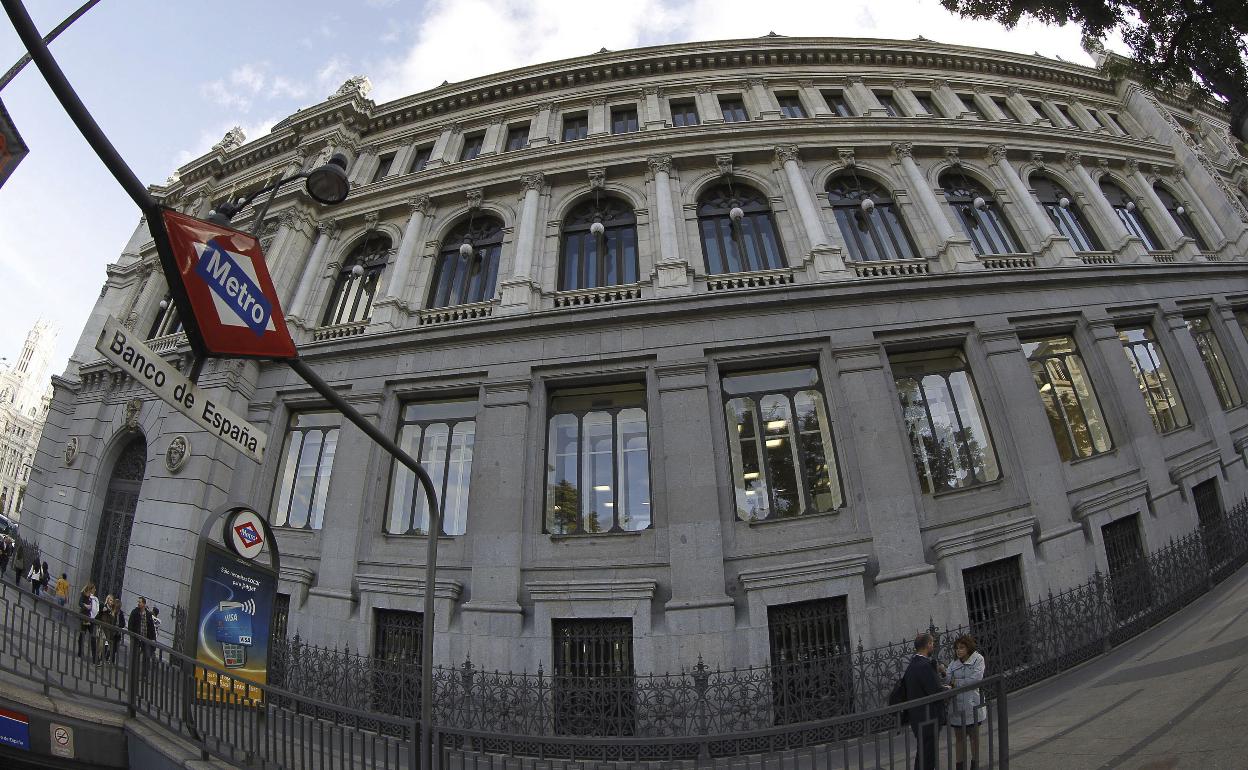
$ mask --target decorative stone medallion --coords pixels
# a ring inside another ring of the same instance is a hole
[[[190,455],[189,448],[189,440],[183,435],[176,435],[170,442],[165,455],[165,464],[168,471],[172,473],[176,473],[182,469]]]
[[[76,459],[79,453],[79,443],[77,437],[71,437],[67,442],[64,451],[64,459],[66,466],[72,466]]]
[[[125,427],[130,430],[136,429],[138,425],[139,416],[143,403],[141,399],[135,398],[126,403],[125,410]]]

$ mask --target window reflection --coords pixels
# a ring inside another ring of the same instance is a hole
[[[325,412],[308,412],[292,416],[283,453],[283,466],[278,476],[280,481],[276,490],[272,521],[274,525],[296,528],[320,529],[323,523],[328,489],[339,431],[340,418],[337,414]]]
[[[465,533],[475,435],[476,401],[461,401],[440,401],[411,404],[404,407],[398,442],[405,451],[423,465],[434,483],[442,517],[442,534],[459,535]],[[392,464],[390,498],[385,530],[392,534],[426,534],[430,527],[427,499],[413,472],[396,460]]]

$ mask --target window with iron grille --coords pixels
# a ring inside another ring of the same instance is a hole
[[[670,105],[673,125],[677,127],[695,126],[700,123],[699,115],[694,101],[690,100],[684,100],[680,101],[673,101]]]
[[[545,531],[552,534],[585,534],[645,530],[652,525],[650,512],[648,434],[644,385],[602,386],[559,391],[551,399],[548,439]]]
[[[274,526],[313,529],[321,529],[341,420],[340,414],[330,412],[304,412],[292,415],[283,450],[283,464],[275,496],[272,522]]]
[[[724,376],[722,383],[737,512],[739,519],[751,521],[833,511],[844,504],[829,421],[817,369],[805,366],[796,368],[740,373]]]
[[[776,725],[830,718],[852,712],[853,696],[850,640],[846,596],[829,598],[768,607],[768,629],[770,645],[774,721]]]
[[[1107,561],[1109,585],[1117,617],[1121,622],[1151,607],[1151,590],[1147,560],[1140,533],[1138,514],[1132,514],[1101,527]]]
[[[377,167],[372,176],[371,182],[376,182],[381,180],[389,175],[396,153],[392,152],[380,156]]]
[[[573,115],[566,115],[563,119],[563,126],[562,141],[573,141],[586,138],[588,134],[588,117],[586,112]]]
[[[625,736],[635,733],[635,706],[632,619],[552,619],[554,674],[553,681],[556,734],[571,735]]]
[[[1242,403],[1242,397],[1231,374],[1225,355],[1207,318],[1203,317],[1186,318],[1186,323],[1193,337],[1202,360],[1217,394],[1220,404],[1225,411],[1238,406]]]
[[[1188,417],[1165,358],[1151,330],[1146,326],[1118,330],[1127,360],[1135,375],[1147,409],[1158,432],[1165,433],[1188,425]]]
[[[466,518],[475,436],[475,418],[478,403],[474,400],[416,402],[404,406],[398,440],[405,451],[425,467],[437,489],[437,501],[441,508],[443,535],[460,535],[466,531]],[[426,534],[429,527],[429,518],[426,498],[412,471],[395,460],[392,464],[391,489],[386,531],[391,534]]]
[[[788,118],[805,118],[806,114],[800,98],[797,94],[783,94],[778,96],[778,104],[783,117]]]
[[[419,712],[420,692],[420,669],[423,635],[423,614],[418,612],[379,609],[374,611],[373,680],[373,708],[380,712],[412,718]]]
[[[1221,505],[1217,482],[1215,479],[1211,479],[1193,486],[1192,490],[1194,505],[1198,518],[1199,525],[1202,530],[1219,530],[1224,523],[1223,509]]]
[[[1020,558],[1015,556],[962,570],[963,582],[972,636],[976,638],[978,647],[993,670],[1003,672],[1024,664],[1030,659],[1027,609],[1022,579]]]
[[[740,97],[724,96],[719,98],[719,102],[723,119],[726,122],[739,122],[748,121],[748,116],[745,109],[744,103]]]
[[[611,134],[617,134],[635,132],[639,130],[639,126],[637,109],[635,105],[613,107],[611,110]]]
[[[856,113],[841,91],[831,91],[827,92],[823,92],[826,102],[835,116],[846,117],[855,117]]]
[[[530,123],[525,123],[509,127],[506,141],[506,151],[512,151],[522,149],[527,145],[530,133]]]
[[[290,595],[283,593],[276,593],[274,597],[272,628],[272,638],[276,640],[281,640],[286,638],[288,634],[288,623],[289,617]]]
[[[924,492],[933,493],[968,487],[993,481],[1000,476],[999,468],[969,368],[961,351],[948,349],[889,355],[918,475]]]
[[[460,161],[466,161],[474,159],[478,157],[483,147],[484,137],[484,133],[477,134],[465,137],[464,142],[459,158]]]
[[[1022,342],[1022,349],[1027,357],[1061,457],[1066,461],[1087,457],[1110,450],[1112,443],[1100,407],[1083,362],[1073,338],[1067,334]]]
[[[432,146],[425,146],[417,149],[414,153],[408,169],[408,173],[414,173],[424,170],[431,156],[432,150]]]

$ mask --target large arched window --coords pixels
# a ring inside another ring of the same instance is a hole
[[[587,201],[573,209],[563,220],[559,288],[563,290],[583,289],[631,283],[638,281],[638,267],[636,221],[632,208],[623,201],[611,196]]]
[[[342,264],[323,321],[325,326],[363,321],[369,319],[377,287],[392,247],[391,239],[383,233],[374,232],[366,236],[350,253]]]
[[[1151,252],[1161,248],[1159,240],[1146,221],[1141,215],[1135,203],[1121,187],[1107,179],[1103,179],[1100,183],[1101,191],[1126,229],[1132,234],[1139,237]]]
[[[1101,246],[1092,230],[1085,224],[1073,196],[1055,181],[1045,176],[1037,175],[1032,178],[1032,186],[1040,203],[1060,233],[1071,241],[1073,248],[1077,251],[1093,251],[1100,250]]]
[[[870,261],[896,259],[912,259],[918,256],[890,193],[874,181],[853,176],[839,176],[829,181],[827,193],[850,257],[857,261]]]
[[[768,200],[762,193],[750,187],[733,183],[725,183],[713,187],[704,192],[699,201],[698,216],[700,234],[707,272],[711,274],[757,271],[781,268],[785,266],[784,254],[777,235]],[[739,210],[740,218],[733,218],[734,209]]]
[[[1185,207],[1180,203],[1170,191],[1160,184],[1154,184],[1154,191],[1172,218],[1184,235],[1193,239],[1201,251],[1208,251],[1208,246],[1195,226]]]
[[[946,200],[955,213],[978,255],[993,254],[1009,254],[1021,252],[1017,239],[990,191],[976,181],[960,173],[950,172],[940,178]]]
[[[495,217],[486,215],[474,215],[452,230],[444,240],[438,256],[428,307],[435,308],[486,301],[494,297],[503,233],[503,223]]]

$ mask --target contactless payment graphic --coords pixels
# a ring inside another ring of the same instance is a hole
[[[255,612],[255,599],[246,602],[224,601],[219,603],[213,619],[216,640],[221,644],[223,665],[228,668],[239,668],[246,664],[247,650],[253,643],[252,623]]]

